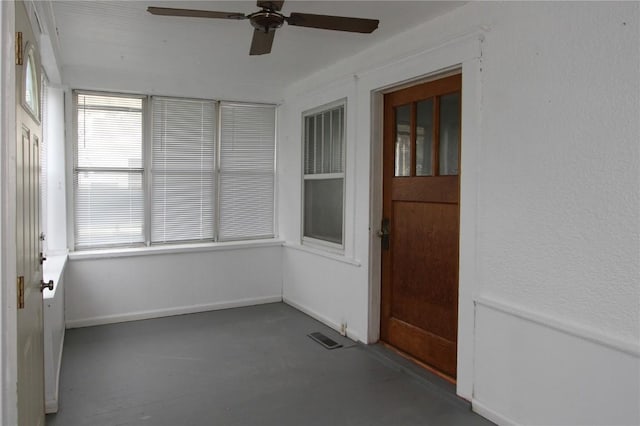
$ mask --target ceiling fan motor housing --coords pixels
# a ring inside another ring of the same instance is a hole
[[[265,9],[254,13],[247,16],[248,17],[252,26],[260,31],[267,33],[275,30],[283,25],[285,21],[285,17],[281,14],[275,11]]]

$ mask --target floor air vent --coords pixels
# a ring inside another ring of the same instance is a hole
[[[342,345],[336,342],[320,332],[314,332],[308,335],[311,339],[312,339],[319,343],[327,349],[334,349],[342,347]]]

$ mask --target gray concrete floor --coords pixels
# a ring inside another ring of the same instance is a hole
[[[86,328],[67,330],[64,346],[58,414],[47,416],[47,426],[107,426],[134,425],[157,426],[260,425],[296,426],[383,425],[492,425],[488,421],[470,411],[468,404],[455,396],[451,385],[427,373],[382,347],[357,344],[344,338],[308,316],[282,303],[272,304]],[[327,350],[306,335],[318,330],[343,344],[343,348]]]

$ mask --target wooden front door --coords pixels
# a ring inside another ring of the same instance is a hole
[[[15,13],[15,28],[20,37],[16,36],[19,47],[22,51],[22,61],[16,65],[16,126],[17,140],[16,163],[16,249],[18,300],[17,320],[18,368],[17,384],[18,410],[18,425],[23,426],[45,426],[44,389],[43,333],[42,264],[43,260],[40,233],[40,142],[41,138],[40,113],[40,93],[41,75],[39,53],[36,38],[31,29],[24,2],[16,2]]]
[[[384,98],[383,219],[382,279],[381,339],[401,351],[454,379],[456,375],[459,232],[459,203],[461,88],[461,75],[458,74],[386,94]]]

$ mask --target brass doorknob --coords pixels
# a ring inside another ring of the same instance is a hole
[[[49,280],[48,283],[46,283],[42,280],[41,279],[40,290],[42,293],[45,288],[49,288],[47,289],[52,290],[54,289],[54,282],[53,280]]]

